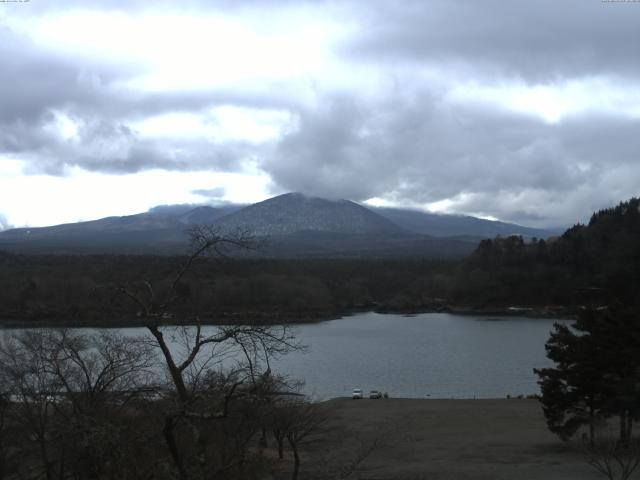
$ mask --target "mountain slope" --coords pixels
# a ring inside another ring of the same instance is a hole
[[[546,238],[550,236],[559,234],[560,230],[539,229],[498,221],[487,220],[469,216],[437,214],[414,210],[378,207],[374,207],[370,209],[407,230],[416,233],[440,237],[461,236],[477,238],[492,238],[498,235],[502,236],[519,235],[525,237]]]
[[[109,217],[92,221],[64,224],[47,227],[33,228],[18,228],[0,232],[0,248],[11,250],[45,253],[96,253],[107,252],[130,253],[169,253],[185,246],[185,231],[192,225],[204,223],[213,223],[220,218],[241,208],[239,205],[228,205],[217,207],[185,205],[157,206],[145,213],[116,217]]]
[[[254,204],[221,219],[216,223],[225,230],[244,230],[249,231],[258,236],[288,235],[306,231],[315,232],[324,232],[340,234],[372,234],[395,235],[404,233],[402,229],[389,220],[356,203],[345,200],[330,200],[314,197],[309,197],[299,193],[288,193]]]
[[[162,206],[141,214],[39,228],[21,228],[0,232],[0,249],[36,253],[111,253],[168,254],[184,252],[187,244],[186,230],[194,224],[214,224],[224,233],[243,231],[268,240],[260,251],[252,255],[276,257],[385,257],[460,258],[471,252],[480,238],[514,234],[543,237],[547,236],[542,231],[499,222],[491,222],[470,217],[445,216],[398,209],[369,209],[348,200],[330,200],[308,196],[298,193],[288,193],[249,206],[227,205],[217,207],[184,205]]]

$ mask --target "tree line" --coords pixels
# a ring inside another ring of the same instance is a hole
[[[628,304],[638,307],[640,300],[636,294],[640,286],[640,200],[633,198],[612,208],[602,210],[593,214],[588,224],[571,226],[562,236],[548,239],[534,239],[527,241],[518,236],[483,240],[471,256],[465,260],[454,282],[453,296],[454,300],[476,304],[499,305],[517,304],[532,305],[583,305],[598,300],[602,305],[611,298],[622,299]]]
[[[203,323],[231,322],[256,320],[265,323],[295,322],[326,318],[356,310],[418,310],[430,308],[448,296],[448,290],[457,264],[445,262],[394,260],[253,260],[214,257],[200,259],[193,267],[189,277],[183,279],[174,294],[178,297],[166,314],[178,316],[197,310]],[[62,325],[123,325],[141,322],[135,309],[123,308],[123,298],[115,298],[105,285],[134,284],[142,292],[145,281],[151,281],[159,292],[170,288],[169,273],[180,268],[182,257],[97,255],[87,256],[31,256],[0,253],[0,318],[23,324],[43,322]]]

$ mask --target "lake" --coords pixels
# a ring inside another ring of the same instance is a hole
[[[515,317],[466,316],[442,313],[430,313],[408,316],[388,314],[362,313],[350,317],[297,327],[298,338],[309,346],[309,353],[290,355],[276,363],[279,370],[306,380],[305,391],[321,398],[350,395],[352,389],[358,387],[364,390],[378,389],[394,397],[471,398],[496,398],[511,395],[538,393],[538,388],[533,368],[552,365],[545,355],[544,345],[556,320]]]
[[[391,397],[436,398],[502,398],[507,395],[530,394],[539,392],[533,368],[552,365],[545,355],[544,345],[556,320],[518,317],[498,317],[429,313],[407,316],[392,314],[379,314],[370,312],[312,324],[296,325],[294,329],[298,340],[308,346],[307,353],[295,352],[272,363],[273,370],[305,381],[304,392],[318,399],[350,395],[353,388],[362,388],[366,393],[373,388],[388,393]],[[146,333],[145,328],[127,328],[125,333],[133,335]]]

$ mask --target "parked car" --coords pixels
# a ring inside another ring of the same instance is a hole
[[[371,390],[369,396],[370,399],[381,399],[382,397],[382,393],[379,391],[375,390]]]
[[[361,389],[357,388],[355,388],[354,390],[353,388],[352,398],[355,399],[362,399],[363,397],[363,393]]]

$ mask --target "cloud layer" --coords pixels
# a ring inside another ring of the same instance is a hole
[[[22,161],[25,174],[67,175],[70,168],[115,175],[155,170],[215,172],[270,176],[272,193],[300,191],[310,194],[489,216],[535,226],[567,225],[586,218],[591,211],[639,194],[640,166],[640,69],[634,50],[640,42],[640,4],[569,0],[562,2],[414,0],[395,2],[273,2],[266,3],[192,2],[179,13],[168,3],[126,5],[118,2],[93,3],[90,10],[72,1],[62,10],[0,12],[0,63],[3,67],[3,87],[0,92],[0,156]],[[82,37],[99,20],[109,27],[95,27],[95,38]],[[211,186],[216,198],[225,193],[225,186]]]

